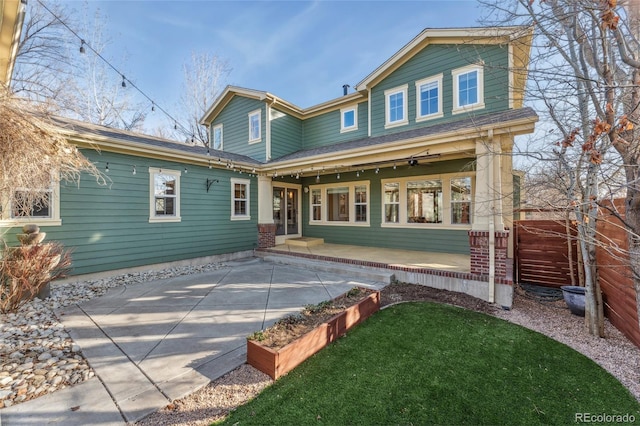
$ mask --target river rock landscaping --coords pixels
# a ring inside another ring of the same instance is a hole
[[[75,344],[56,315],[56,311],[60,308],[85,301],[104,294],[110,288],[190,274],[207,272],[221,268],[222,264],[206,264],[208,265],[179,267],[162,270],[125,274],[98,280],[55,284],[51,286],[50,296],[43,300],[37,298],[25,304],[15,312],[0,315],[0,408],[11,406],[84,381],[94,376],[93,371],[84,357],[79,346]]]

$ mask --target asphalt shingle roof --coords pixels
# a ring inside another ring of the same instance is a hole
[[[85,137],[89,139],[93,136],[107,138],[114,141],[120,141],[162,148],[197,155],[207,155],[207,147],[200,145],[194,145],[144,134],[87,123],[67,118],[59,117],[54,117],[53,122],[59,127],[77,134],[79,136]],[[215,159],[227,160],[237,162],[249,163],[258,165],[263,163],[246,156],[218,150],[210,149],[210,156]]]
[[[298,151],[292,153],[272,160],[269,164],[285,161],[305,158],[325,154],[331,154],[358,148],[373,147],[400,140],[411,139],[428,136],[436,136],[441,133],[448,133],[459,130],[477,128],[493,124],[497,124],[522,119],[530,119],[537,118],[537,114],[530,107],[520,108],[521,109],[509,110],[498,113],[491,113],[473,116],[465,119],[437,124],[432,126],[416,128],[402,132],[395,133],[374,137],[367,137],[355,140]]]

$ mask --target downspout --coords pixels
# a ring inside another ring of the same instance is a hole
[[[489,190],[494,192],[490,199],[489,235],[489,292],[488,303],[495,303],[495,201],[495,193],[494,188],[495,178],[494,174],[495,166],[494,162],[495,158],[495,154],[493,151],[493,129],[489,129],[488,134],[488,140],[490,148],[489,156],[490,154]]]

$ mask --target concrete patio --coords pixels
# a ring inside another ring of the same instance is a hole
[[[246,361],[246,335],[270,325],[283,315],[300,310],[305,304],[316,303],[338,296],[356,285],[379,289],[389,283],[392,274],[371,274],[365,277],[350,273],[348,268],[341,271],[324,271],[306,267],[276,264],[253,258],[229,263],[217,271],[113,288],[104,296],[59,312],[59,317],[95,371],[97,376],[83,383],[24,403],[0,410],[0,424],[5,425],[58,424],[73,425],[119,425],[135,421],[165,406],[171,401],[193,392],[242,364]]]

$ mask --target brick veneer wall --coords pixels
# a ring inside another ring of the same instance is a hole
[[[276,234],[277,224],[258,224],[258,248],[268,248],[275,247]]]
[[[476,275],[489,275],[489,231],[469,231],[470,251],[470,273]],[[495,234],[495,277],[506,277],[507,269],[507,255],[509,231],[497,231]]]

